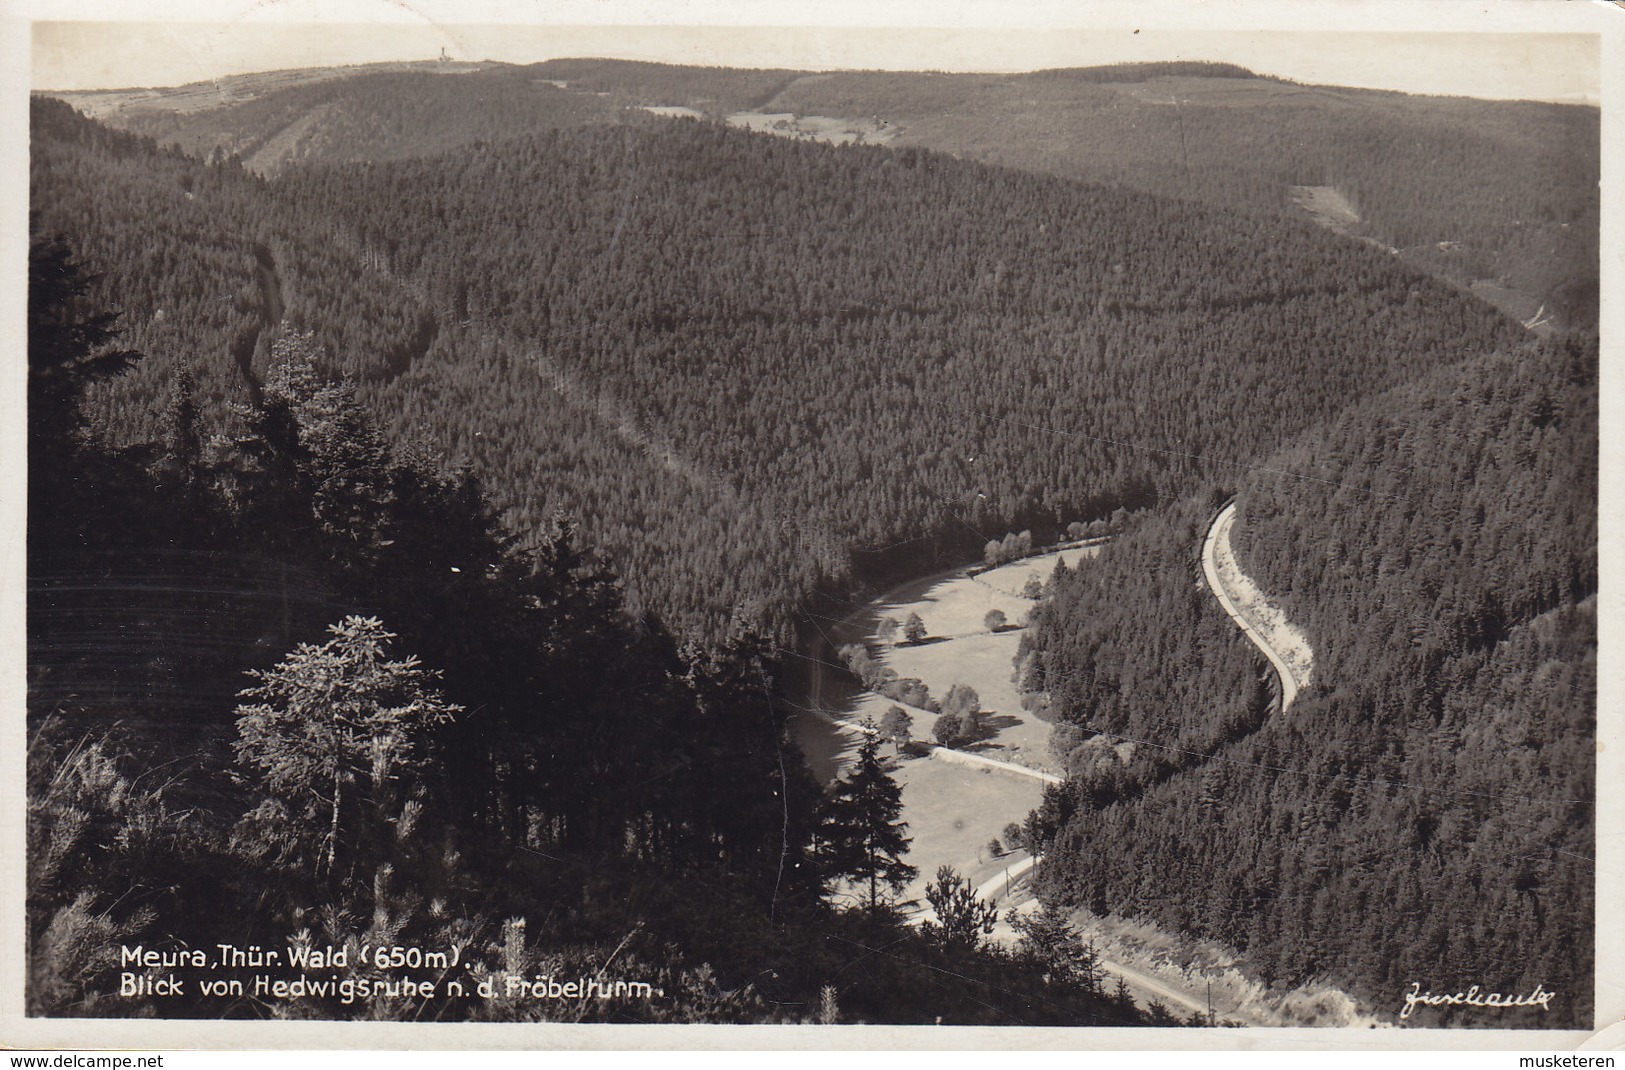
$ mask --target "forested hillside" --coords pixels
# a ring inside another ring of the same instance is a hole
[[[340,71],[290,72],[254,76],[254,85],[221,87],[211,82],[160,90],[58,94],[107,123],[205,158],[216,149],[240,156],[251,169],[269,174],[288,162],[334,162],[390,159],[431,154],[458,145],[497,140],[575,122],[614,121],[628,111],[676,103],[714,119],[763,104],[802,76],[794,71],[695,67],[589,59],[559,59],[531,65],[399,64]],[[257,152],[282,135],[299,151],[256,159]]]
[[[1395,249],[1410,263],[1465,285],[1479,279],[1516,291],[1534,304],[1512,303],[1526,319],[1542,304],[1562,322],[1581,326],[1596,319],[1600,120],[1595,108],[1520,102],[1496,102],[1284,83],[1220,64],[1144,64],[1002,76],[843,73],[795,83],[765,110],[837,115],[879,115],[894,133],[893,146],[920,145],[987,162],[1261,212],[1298,213],[1293,187],[1323,187],[1349,213],[1334,220],[1341,230]]]
[[[321,378],[309,336],[283,336],[238,438],[203,449],[185,379],[159,445],[114,450],[84,417],[85,389],[122,376],[143,354],[117,347],[116,313],[95,301],[71,249],[39,241],[29,263],[29,651],[27,1013],[39,1016],[507,1021],[1140,1024],[1144,1016],[1091,978],[1061,979],[1034,951],[946,941],[906,925],[889,902],[838,910],[832,888],[863,862],[828,850],[845,835],[788,737],[774,661],[760,638],[740,630],[710,645],[683,644],[626,612],[614,573],[565,526],[516,547],[494,518],[477,480],[387,444],[347,387]],[[241,970],[195,967],[221,944],[276,952],[252,964],[269,981],[326,984],[326,991],[259,992]],[[602,980],[610,992],[534,996],[527,984]],[[348,955],[302,971],[289,948]],[[231,979],[245,987],[204,993],[200,982]]]
[[[197,112],[139,111],[117,120],[128,131],[153,137],[201,160],[216,155],[239,157],[248,169],[267,176],[308,160],[358,159],[389,160],[444,152],[461,146],[504,139],[531,131],[613,119],[624,109],[615,103],[592,94],[566,91],[526,68],[503,68],[451,75],[416,70],[367,73],[338,81],[290,87],[243,102]]]
[[[647,121],[548,133],[421,161],[290,170],[273,183],[122,140],[48,102],[39,104],[35,188],[40,229],[80,236],[110,299],[122,300],[151,367],[94,399],[118,442],[147,441],[176,356],[209,363],[197,376],[213,424],[231,425],[214,400],[254,392],[273,324],[309,328],[396,440],[422,441],[479,472],[516,531],[537,532],[562,508],[624,568],[635,599],[685,629],[717,634],[735,614],[782,624],[809,589],[848,586],[871,552],[906,542],[917,562],[1029,525],[1041,533],[1227,474],[1362,395],[1511,339],[1515,328],[1486,308],[1372,250],[1300,224],[999,170],[926,153],[799,144],[695,122]]]
[[[1242,566],[1305,632],[1315,653],[1314,685],[1282,716],[1260,678],[1268,669],[1203,589],[1195,553],[1214,503],[1205,499],[1148,522],[1058,584],[1030,639],[1029,685],[1050,691],[1057,743],[1076,775],[1040,812],[1051,846],[1039,879],[1044,895],[1211,936],[1244,950],[1244,964],[1268,981],[1290,984],[1329,977],[1389,1014],[1413,980],[1436,990],[1470,977],[1500,991],[1560,990],[1548,1016],[1534,1009],[1490,1018],[1420,1011],[1411,1023],[1582,1027],[1590,1022],[1597,571],[1596,515],[1597,355],[1594,337],[1471,359],[1352,407],[1343,417],[1309,433],[1239,481],[1236,547]]]
[[[420,71],[370,73],[267,93],[249,103],[209,109],[170,109],[162,92],[109,114],[109,121],[204,156],[216,146],[241,155],[251,168],[272,174],[291,158],[325,161],[397,159],[521,134],[574,121],[613,121],[642,106],[684,106],[718,122],[736,114],[824,116],[877,124],[893,147],[925,147],[973,160],[1282,217],[1309,217],[1300,203],[1322,198],[1331,210],[1318,216],[1338,230],[1395,250],[1410,263],[1476,291],[1523,319],[1584,327],[1597,313],[1600,114],[1592,107],[1434,97],[1291,83],[1220,63],[1150,63],[1001,75],[906,72],[733,70],[594,59],[561,59],[449,76]]]

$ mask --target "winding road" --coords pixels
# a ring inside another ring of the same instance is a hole
[[[1230,556],[1229,535],[1236,517],[1236,504],[1232,501],[1224,506],[1215,517],[1204,540],[1202,551],[1202,567],[1207,584],[1218,600],[1221,606],[1248,638],[1267,658],[1279,677],[1281,690],[1281,708],[1283,712],[1292,704],[1299,690],[1299,682],[1285,658],[1245,616],[1233,597],[1225,588],[1219,576],[1218,556],[1220,552]]]

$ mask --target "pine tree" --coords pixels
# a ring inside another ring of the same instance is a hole
[[[28,335],[30,456],[59,454],[70,443],[80,421],[78,407],[89,385],[120,376],[141,358],[135,351],[109,349],[118,334],[115,328],[118,312],[90,312],[83,306],[95,280],[62,242],[37,240],[31,245],[29,262]]]
[[[880,737],[867,722],[868,731],[859,746],[856,766],[836,783],[820,811],[819,853],[826,879],[850,881],[866,889],[865,907],[871,911],[882,905],[884,888],[894,895],[916,875],[916,868],[901,861],[911,841],[905,834],[908,824],[899,820],[902,807],[901,792],[879,754]]]
[[[1040,968],[1051,983],[1067,985],[1078,985],[1092,992],[1101,992],[1102,974],[1098,956],[1093,947],[1085,943],[1080,934],[1072,925],[1065,911],[1058,909],[1052,904],[1045,904],[1039,912],[1011,917],[1012,926],[1022,935],[1017,950]]]
[[[926,887],[926,897],[936,917],[923,925],[927,935],[946,951],[973,951],[979,946],[982,937],[991,933],[997,922],[998,912],[993,905],[982,900],[968,881],[949,865],[939,867],[936,881]]]
[[[306,859],[317,875],[333,875],[341,857],[370,876],[372,859],[362,857],[369,832],[384,833],[378,825],[395,817],[396,803],[404,800],[427,761],[424,744],[429,730],[462,712],[428,685],[435,675],[421,668],[415,657],[389,660],[386,647],[395,638],[377,619],[350,616],[328,629],[334,637],[324,645],[302,644],[271,670],[250,672],[260,683],[240,693],[251,702],[238,706],[238,739],[234,747],[240,762],[260,772],[265,787],[298,827],[326,829],[314,858]]]
[[[282,442],[308,495],[310,510],[330,554],[346,568],[363,571],[372,568],[394,540],[392,466],[389,449],[348,386],[324,382],[315,367],[321,351],[310,333],[292,333],[279,338],[272,346],[273,366],[267,375],[264,390],[267,413],[286,411],[285,433],[291,432],[292,441]]]
[[[142,358],[136,351],[112,349],[119,313],[89,308],[95,278],[61,241],[36,240],[30,247],[27,321],[28,519],[29,572],[35,577],[51,570],[46,564],[67,548],[100,542],[131,519],[124,514],[111,524],[109,514],[121,514],[126,503],[109,501],[102,486],[112,459],[104,451],[93,447],[100,435],[87,424],[82,407],[89,387],[121,376]]]

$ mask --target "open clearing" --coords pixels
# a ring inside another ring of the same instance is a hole
[[[794,139],[811,140],[834,144],[885,144],[897,136],[897,130],[889,124],[875,119],[857,119],[787,113],[739,112],[726,116],[727,125]]]
[[[1051,774],[1061,772],[1046,748],[1050,725],[1022,709],[1013,676],[1021,629],[1035,602],[1018,594],[1033,577],[1046,583],[1058,560],[1073,568],[1082,560],[1099,554],[1099,544],[1070,547],[972,575],[962,569],[902,585],[842,623],[835,634],[839,642],[867,642],[878,661],[897,671],[900,677],[924,680],[933,698],[941,700],[956,683],[974,688],[993,733],[969,751]],[[880,643],[874,636],[880,620],[889,617],[901,623],[915,613],[926,623],[927,639],[919,645]],[[894,701],[866,691],[845,711],[852,719],[881,718]],[[914,739],[930,740],[934,714],[912,707]],[[984,619],[991,609],[1004,613],[1009,624],[996,634],[988,632]]]
[[[1348,233],[1351,228],[1362,220],[1350,201],[1341,191],[1331,186],[1289,186],[1289,195],[1294,203],[1307,212],[1316,223],[1340,233]]]
[[[1022,622],[1035,603],[1020,594],[1032,577],[1046,583],[1060,559],[1070,568],[1101,552],[1100,542],[1056,551],[973,574],[967,568],[945,572],[903,584],[848,616],[831,633],[837,643],[866,642],[875,658],[906,677],[920,677],[938,700],[956,683],[975,688],[995,732],[972,751],[1044,772],[1055,770],[1047,749],[1048,724],[1021,709],[1011,663],[1019,642],[1019,626],[990,635],[983,621],[990,608],[1004,612],[1011,626]],[[1020,823],[1041,800],[1045,782],[1016,772],[955,762],[940,748],[928,756],[897,760],[894,775],[902,790],[903,816],[913,841],[906,859],[919,870],[902,897],[923,907],[925,887],[945,863],[1005,910],[992,938],[1008,945],[1018,939],[1007,912],[1033,909],[1028,873],[1000,880],[1030,860],[1025,850],[995,857],[988,844],[1009,822]],[[1124,980],[1142,1006],[1158,999],[1186,1015],[1206,1009],[1196,994],[1201,987],[1164,956],[1151,956],[1145,947],[1122,946],[1122,956],[1106,953],[1106,941],[1085,915],[1079,928],[1101,948],[1104,967]],[[879,718],[895,702],[870,692],[849,693],[829,687],[828,712],[847,722]],[[917,645],[880,643],[874,636],[879,622],[888,616],[900,622],[917,612],[927,626],[927,640]],[[911,708],[913,737],[929,738],[934,716],[926,710]],[[849,756],[859,736],[855,728],[838,730]]]
[[[705,117],[702,112],[692,107],[676,105],[667,105],[665,106],[643,106],[642,110],[662,117],[675,118],[690,118],[701,119]]]
[[[1023,710],[1011,675],[1020,632],[1015,626],[991,635],[983,623],[990,608],[1004,612],[1012,626],[1023,619],[1035,603],[1018,595],[1032,575],[1046,582],[1059,559],[1070,567],[1099,552],[1099,545],[1073,547],[1013,563],[972,576],[963,568],[904,584],[846,618],[834,631],[836,642],[866,642],[877,659],[905,677],[919,677],[939,700],[957,683],[975,688],[994,734],[970,751],[1051,774],[1059,771],[1046,751],[1049,725]],[[1020,822],[1041,800],[1044,781],[1014,772],[926,757],[900,759],[894,775],[903,790],[904,816],[914,841],[907,859],[920,872],[903,897],[923,901],[924,887],[946,863],[978,885],[1027,856],[1022,851],[996,860],[987,852],[989,841],[1011,822]],[[886,645],[873,638],[879,621],[888,616],[900,621],[917,612],[926,623],[928,639],[920,645]],[[894,701],[870,692],[862,692],[828,711],[849,721],[879,720]],[[924,709],[910,708],[913,738],[929,741],[935,715]],[[858,733],[842,729],[849,755]]]
[[[245,168],[267,177],[275,177],[284,165],[307,154],[305,144],[310,138],[321,136],[320,125],[331,109],[331,105],[322,103],[291,122],[252,153],[244,162]]]
[[[281,89],[343,79],[361,74],[391,71],[415,71],[439,74],[473,73],[489,68],[486,62],[444,62],[428,61],[391,61],[351,66],[310,68],[240,74],[173,87],[67,91],[52,93],[94,118],[103,119],[129,113],[173,112],[187,114],[255,99]]]

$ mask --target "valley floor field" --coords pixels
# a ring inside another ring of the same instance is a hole
[[[863,642],[876,660],[905,677],[919,678],[939,700],[957,683],[975,688],[992,731],[988,739],[960,751],[928,744],[934,713],[908,706],[916,756],[896,756],[893,776],[902,788],[903,815],[913,842],[906,860],[919,871],[902,895],[915,917],[923,917],[925,888],[941,865],[951,865],[987,900],[1003,908],[993,939],[1012,945],[1018,938],[1008,916],[1038,908],[1027,886],[1036,861],[1023,850],[995,856],[989,845],[1010,822],[1020,823],[1039,803],[1046,783],[1059,783],[1061,771],[1046,748],[1050,725],[1022,707],[1012,664],[1034,600],[1021,596],[1033,576],[1046,582],[1059,560],[1071,568],[1101,552],[1096,540],[994,568],[949,570],[900,584],[825,630],[833,646]],[[1078,913],[1073,921],[1097,949],[1111,985],[1120,976],[1142,1006],[1157,1001],[1185,1017],[1213,1011],[1218,1020],[1257,1025],[1368,1025],[1346,993],[1322,986],[1286,993],[1270,991],[1239,969],[1235,950],[1162,930],[1143,921]],[[1241,571],[1228,542],[1236,511],[1232,504],[1218,514],[1203,542],[1204,573],[1221,606],[1272,661],[1284,681],[1287,704],[1309,677],[1313,656],[1307,643]],[[862,721],[878,722],[895,701],[869,691],[850,692],[843,671],[830,666],[814,677],[812,706],[823,716],[801,733],[823,732],[830,769],[838,769],[853,752]],[[922,642],[881,641],[876,634],[887,617],[900,622],[918,614],[928,632]],[[992,609],[1005,613],[1008,626],[989,632],[984,619]]]
[[[1021,626],[1035,602],[1020,595],[1032,575],[1045,582],[1060,559],[1070,568],[1100,552],[1100,543],[1063,549],[972,574],[970,569],[949,570],[903,584],[856,610],[828,631],[833,643],[866,642],[877,659],[904,677],[919,677],[939,699],[956,683],[975,688],[994,731],[990,738],[964,752],[931,746],[928,756],[899,758],[894,777],[902,788],[903,816],[913,841],[907,859],[919,871],[902,896],[923,907],[925,888],[941,865],[951,865],[988,899],[1015,913],[1037,908],[1026,886],[1035,861],[1022,850],[994,858],[988,844],[1011,822],[1020,823],[1041,800],[1045,782],[1058,782],[1060,771],[1045,746],[1050,725],[1022,708],[1012,676]],[[1111,985],[1119,975],[1144,1006],[1156,999],[1184,1016],[1206,1012],[1205,994],[1196,980],[1163,978],[1164,963],[1104,960]],[[858,721],[879,719],[894,701],[867,691],[839,702],[829,681],[814,688],[833,700],[820,708],[838,739],[837,762],[846,759],[858,737]],[[916,612],[926,624],[928,635],[920,645],[881,643],[875,636],[878,624],[887,617],[902,620]],[[933,713],[909,707],[916,741],[930,738]],[[1002,610],[1013,627],[989,634],[983,619],[992,609]],[[1012,944],[1017,936],[1006,915],[994,930],[993,939]],[[1251,1016],[1231,1014],[1232,1019],[1252,1021]]]

